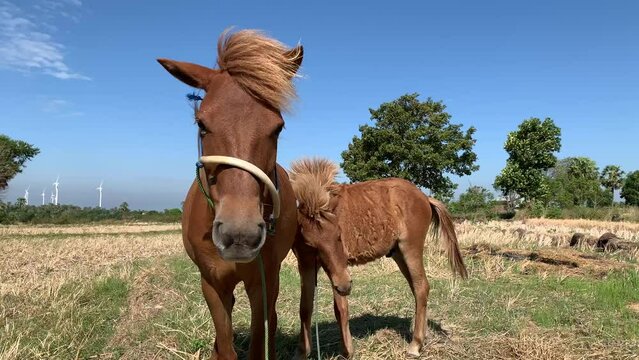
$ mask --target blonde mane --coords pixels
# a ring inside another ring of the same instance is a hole
[[[291,163],[290,180],[297,199],[301,205],[300,210],[304,215],[311,218],[315,218],[328,210],[331,192],[331,188],[335,183],[335,178],[338,172],[339,168],[336,164],[326,159],[316,158],[304,158]]]
[[[296,75],[299,58],[302,54],[300,46],[290,50],[285,45],[274,39],[265,36],[262,32],[255,30],[243,30],[231,33],[227,29],[220,37],[218,41],[218,65],[221,70],[228,72],[243,89],[256,98],[279,110],[285,111],[289,109],[291,100],[296,98],[296,91],[292,81]]]

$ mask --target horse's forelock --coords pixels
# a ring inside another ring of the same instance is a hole
[[[218,41],[218,65],[220,69],[228,72],[243,89],[253,96],[275,108],[284,111],[288,110],[292,99],[296,98],[296,91],[292,80],[296,75],[297,67],[296,62],[302,52],[287,53],[288,49],[285,45],[274,39],[265,36],[262,32],[255,30],[243,30],[232,33],[227,29],[220,37]]]
[[[330,199],[330,195],[329,193],[316,178],[309,174],[304,174],[296,177],[295,181],[291,181],[296,197],[300,203],[300,212],[307,217],[314,219],[318,218],[324,211],[327,211]]]
[[[303,158],[293,162],[291,165],[291,179],[294,180],[297,176],[306,174],[317,178],[323,187],[327,188],[335,183],[335,179],[338,173],[339,169],[338,165],[328,159],[320,158]]]
[[[294,191],[299,202],[303,204],[301,211],[304,215],[309,217],[314,218],[329,210],[330,197],[338,170],[338,166],[329,160],[317,158],[311,159],[305,158],[293,162],[291,167],[290,178]]]

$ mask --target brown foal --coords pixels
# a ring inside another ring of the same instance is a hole
[[[302,280],[300,315],[302,323],[297,358],[306,358],[311,351],[310,328],[317,271],[312,260],[316,255],[334,286],[334,306],[335,314],[340,327],[344,355],[348,358],[352,357],[354,352],[348,321],[348,304],[346,296],[350,290],[351,280],[346,266],[364,264],[385,256],[391,256],[408,282],[415,299],[415,309],[413,338],[407,349],[408,354],[418,357],[425,338],[427,300],[430,288],[423,265],[423,251],[426,237],[431,223],[434,231],[438,229],[453,272],[466,279],[467,273],[459,248],[451,216],[442,203],[427,196],[413,184],[403,179],[390,178],[345,185],[334,183],[338,167],[326,159],[303,159],[292,164],[291,179],[298,203],[301,242],[296,243],[294,250],[298,253],[298,264]]]

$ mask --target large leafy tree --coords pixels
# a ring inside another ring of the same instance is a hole
[[[639,206],[639,171],[635,171],[629,173],[626,178],[623,185],[621,193],[621,197],[625,200],[626,204],[632,205]]]
[[[517,199],[529,202],[546,198],[549,192],[549,186],[545,171],[552,167],[557,161],[555,153],[559,151],[561,146],[561,129],[557,127],[552,119],[547,118],[543,121],[537,118],[531,118],[522,122],[516,131],[510,132],[505,143],[504,148],[509,155],[505,167],[496,178],[494,184],[495,188],[501,191],[510,201],[512,207]]]
[[[467,214],[484,210],[484,211],[488,211],[493,204],[494,196],[488,189],[480,186],[470,186],[465,192],[460,195],[459,200],[455,205],[455,210],[461,213]]]
[[[570,157],[558,161],[556,165],[548,171],[551,185],[551,199],[563,207],[580,206],[593,206],[602,205],[610,203],[610,198],[601,187],[599,176],[599,172],[595,162],[591,159],[586,157]]]
[[[601,184],[609,191],[611,199],[611,203],[614,198],[614,194],[616,190],[620,189],[623,185],[624,179],[624,173],[619,166],[615,165],[607,165],[602,171],[600,177]]]
[[[14,140],[5,135],[0,134],[0,190],[4,189],[8,186],[8,182],[18,174],[22,172],[26,162],[31,159],[39,153],[39,149],[21,140]]]
[[[463,132],[461,124],[451,124],[451,115],[445,111],[446,107],[441,101],[434,101],[430,98],[423,102],[418,99],[419,95],[415,93],[404,95],[394,101],[381,104],[378,109],[369,109],[374,125],[360,125],[360,136],[355,136],[347,149],[342,154],[343,161],[341,165],[349,179],[354,182],[387,177],[400,177],[411,181],[419,186],[430,190],[437,196],[448,200],[457,186],[444,174],[468,175],[480,168],[475,164],[477,157],[472,148],[476,141],[473,137],[476,128],[471,127]]]

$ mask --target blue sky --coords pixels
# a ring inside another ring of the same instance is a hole
[[[562,129],[562,149],[559,156],[591,156],[600,167],[618,163],[625,171],[639,170],[639,159],[635,146],[639,132],[639,40],[639,3],[634,1],[480,1],[319,1],[313,2],[291,1],[196,1],[0,0],[0,132],[37,145],[42,151],[11,184],[3,199],[13,202],[30,185],[30,203],[39,202],[44,187],[48,195],[53,181],[60,174],[60,202],[89,206],[97,204],[97,184],[104,179],[104,205],[111,208],[126,200],[132,208],[160,209],[179,206],[192,179],[196,155],[195,130],[184,95],[191,89],[171,77],[154,60],[160,56],[212,66],[216,61],[216,39],[226,27],[258,28],[290,46],[300,41],[305,47],[303,79],[297,82],[300,97],[292,114],[285,115],[286,126],[279,143],[279,162],[285,165],[301,155],[322,155],[337,161],[361,124],[370,122],[368,109],[412,91],[445,102],[454,122],[477,128],[475,149],[481,169],[469,177],[455,178],[462,190],[470,184],[489,187],[507,159],[503,147],[507,133],[528,117],[552,117]]]

